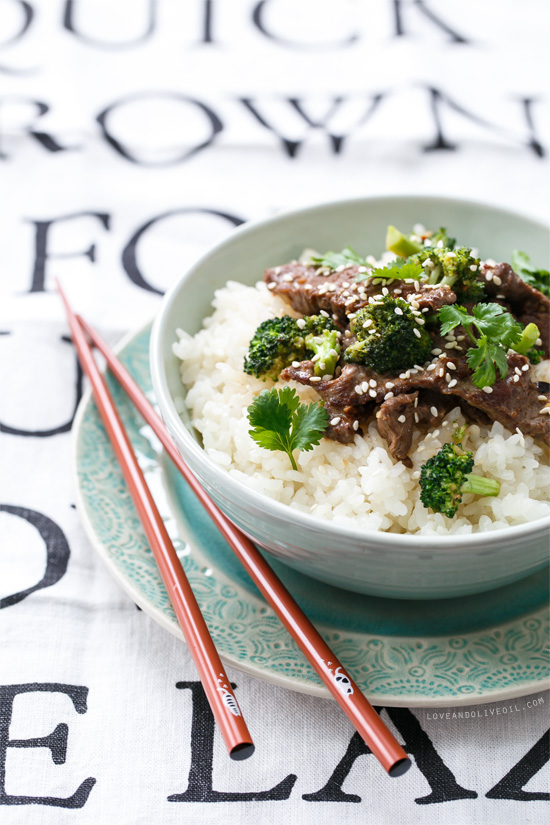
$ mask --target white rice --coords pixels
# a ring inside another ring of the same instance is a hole
[[[209,457],[232,476],[253,489],[294,508],[341,524],[374,530],[416,534],[463,534],[503,528],[550,516],[550,473],[548,448],[531,437],[509,431],[497,422],[490,426],[470,425],[463,445],[474,453],[476,473],[499,480],[501,488],[500,496],[483,498],[466,495],[454,519],[427,511],[419,500],[419,471],[423,463],[449,441],[455,425],[465,423],[459,407],[451,410],[437,430],[424,437],[416,430],[410,456],[414,466],[409,469],[389,455],[385,442],[372,422],[364,437],[357,435],[353,444],[344,445],[324,438],[312,451],[295,453],[299,470],[293,471],[286,453],[264,450],[250,438],[247,408],[262,390],[274,386],[271,381],[263,382],[243,373],[243,362],[249,343],[258,325],[269,316],[295,314],[284,301],[268,291],[263,281],[252,288],[232,281],[215,293],[214,314],[204,320],[204,328],[193,337],[178,329],[179,343],[174,344],[174,352],[182,361],[181,373],[193,425],[200,434]],[[312,389],[292,382],[303,402],[318,401],[319,397]],[[549,361],[538,367],[538,381],[548,374]]]

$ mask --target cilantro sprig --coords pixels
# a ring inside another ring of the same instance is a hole
[[[312,256],[311,261],[319,266],[333,270],[337,269],[341,266],[347,267],[356,265],[361,266],[367,266],[367,260],[356,253],[351,247],[347,246],[339,253],[330,251],[318,256]]]
[[[359,273],[356,277],[357,281],[369,279],[392,279],[400,280],[407,279],[415,280],[425,279],[426,274],[424,268],[419,263],[409,259],[399,258],[389,263],[384,267],[373,268],[369,273]]]
[[[466,355],[469,367],[474,371],[472,381],[478,387],[492,386],[495,382],[497,369],[502,380],[508,372],[507,350],[516,346],[522,341],[524,327],[498,303],[487,303],[474,305],[471,316],[465,308],[455,304],[442,307],[439,311],[438,316],[441,323],[441,333],[443,337],[458,326],[463,326],[474,346],[469,349]]]
[[[537,268],[530,262],[530,257],[524,252],[516,250],[512,253],[511,260],[511,265],[514,271],[528,284],[541,292],[548,297],[550,297],[550,272],[546,270]]]
[[[269,450],[286,452],[294,470],[298,469],[293,454],[294,449],[309,451],[315,446],[319,444],[324,432],[328,426],[330,418],[326,410],[319,403],[301,404],[295,389],[287,387],[280,389],[263,390],[248,408],[248,419],[253,429],[249,431],[251,438],[260,446]]]

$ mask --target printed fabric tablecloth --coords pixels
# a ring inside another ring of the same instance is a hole
[[[154,316],[164,291],[197,256],[244,221],[310,202],[367,194],[418,193],[453,195],[487,201],[545,220],[549,212],[547,155],[550,147],[547,77],[548,5],[542,0],[253,0],[1,0],[0,7],[0,267],[3,292],[0,323],[0,822],[4,825],[120,823],[393,823],[537,823],[546,821],[550,771],[545,738],[550,700],[546,692],[515,700],[506,714],[501,704],[484,705],[490,712],[459,719],[447,709],[381,711],[413,756],[413,767],[403,779],[388,780],[372,756],[359,754],[351,726],[334,702],[287,691],[229,669],[258,747],[252,760],[231,763],[210,723],[188,649],[139,610],[113,580],[93,550],[78,517],[71,468],[71,424],[83,387],[53,279],[61,278],[74,305],[112,342]]]

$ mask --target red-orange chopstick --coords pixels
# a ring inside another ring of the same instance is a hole
[[[209,497],[183,459],[160,417],[156,413],[135,381],[102,339],[81,317],[77,316],[79,322],[105,358],[111,370],[143,417],[153,430],[177,467],[274,611],[383,767],[391,777],[403,775],[410,766],[410,759],[329,647],[254,545],[222,512]]]
[[[254,745],[229,681],[195,597],[137,461],[128,437],[83,331],[59,284],[58,289],[64,303],[72,337],[80,362],[90,381],[95,401],[118,460],[175,612],[194,661],[207,697],[230,755],[234,759],[242,760],[253,754]]]

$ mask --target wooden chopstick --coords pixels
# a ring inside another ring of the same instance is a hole
[[[77,315],[78,321],[105,358],[111,370],[142,416],[156,434],[172,460],[223,535],[250,576],[370,749],[390,776],[395,777],[406,773],[411,763],[406,753],[336,657],[252,542],[228,519],[210,498],[181,456],[164,424],[130,374],[101,338],[81,317]]]
[[[254,745],[229,681],[195,597],[146,482],[123,425],[85,335],[59,284],[57,284],[67,315],[72,338],[81,364],[90,381],[95,401],[118,460],[167,591],[195,664],[207,697],[231,758],[241,760],[252,756]]]

